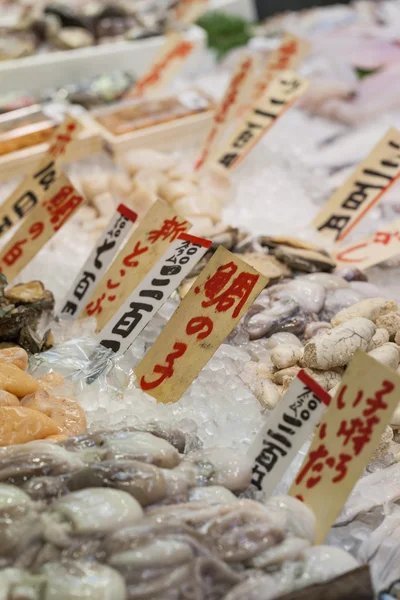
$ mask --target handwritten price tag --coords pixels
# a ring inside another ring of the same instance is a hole
[[[161,201],[157,201],[140,222],[138,226],[115,259],[109,270],[105,274],[95,289],[87,305],[81,315],[82,318],[93,316],[97,318],[97,332],[101,331],[115,312],[119,310],[128,297],[154,265],[168,249],[171,243],[190,228],[191,224],[181,217],[167,204]]]
[[[400,175],[400,133],[396,128],[391,128],[375,147],[366,159],[360,163],[354,172],[342,186],[337,190],[314,220],[313,225],[318,231],[335,242],[340,242],[346,237],[369,211],[378,204],[387,190],[396,182]]]
[[[134,98],[152,94],[159,91],[178,71],[189,57],[195,47],[193,43],[187,40],[179,34],[174,33],[166,36],[166,43],[161,49],[156,58],[150,67],[147,73],[136,82],[133,87],[125,96]]]
[[[125,352],[158,311],[184,278],[189,274],[195,265],[204,255],[213,242],[184,233],[179,235],[178,239],[171,243],[166,253],[154,266],[98,336],[99,343],[115,352]]]
[[[112,218],[100,239],[74,281],[63,303],[63,307],[59,316],[66,318],[74,318],[78,317],[88,299],[91,288],[102,278],[131,230],[133,225],[137,219],[137,214],[121,203],[117,208],[116,214]]]
[[[208,135],[201,155],[195,166],[196,170],[200,169],[209,159],[212,153],[217,146],[228,122],[233,117],[241,97],[241,92],[248,82],[252,75],[254,62],[253,58],[247,54],[238,64],[235,70],[225,93],[215,112],[212,127]]]
[[[293,381],[284,396],[268,416],[266,424],[259,433],[248,451],[248,455],[253,461],[253,476],[251,482],[256,489],[264,492],[265,496],[270,496],[290,465],[297,453],[320,421],[326,408],[330,403],[331,399],[328,393],[324,390],[309,376],[302,369]]]
[[[400,254],[400,220],[397,220],[390,225],[382,229],[377,231],[371,236],[365,237],[351,244],[342,247],[338,246],[335,256],[335,260],[338,266],[352,265],[362,270],[384,261],[396,255]]]
[[[209,6],[209,0],[179,0],[178,4],[176,7],[174,16],[177,21],[182,24],[188,25],[194,22],[205,12],[206,12]]]
[[[47,194],[41,203],[34,208],[17,230],[15,235],[0,253],[0,270],[10,283],[32,259],[44,245],[64,224],[74,213],[84,200],[73,186],[70,181],[65,175],[61,175],[57,181],[56,190],[52,190],[51,194]]]
[[[25,178],[12,194],[7,199],[0,207],[0,238],[29,213],[43,198],[47,194],[52,192],[52,190],[57,188],[58,183],[57,179],[61,176],[60,165],[64,158],[65,153],[69,144],[74,140],[82,127],[78,121],[71,116],[66,116],[63,122],[56,130],[50,142],[48,150],[33,174]]]
[[[358,349],[347,369],[335,398],[331,402],[316,433],[309,451],[291,488],[289,494],[302,500],[315,514],[317,522],[315,544],[322,543],[342,508],[353,487],[363,472],[380,440],[382,434],[399,401],[400,385],[400,377],[393,371]]]
[[[267,278],[261,275],[223,247],[219,247],[155,342],[135,371],[141,389],[153,396],[159,402],[177,402],[268,282]]]
[[[305,91],[308,85],[308,81],[292,72],[286,71],[278,75],[266,91],[265,95],[257,102],[255,106],[246,113],[234,132],[224,150],[219,152],[216,160],[229,170],[237,166],[275,122]]]

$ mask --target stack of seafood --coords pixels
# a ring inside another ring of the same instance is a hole
[[[314,515],[299,500],[279,495],[263,503],[237,496],[248,487],[251,476],[250,466],[227,450],[200,450],[197,440],[155,425],[149,431],[130,429],[73,437],[57,445],[37,441],[0,450],[0,588],[5,599],[28,597],[32,600],[61,598],[81,599],[222,600],[263,599],[276,598],[291,590],[330,579],[358,567],[359,563],[342,549],[325,546],[312,546],[315,526]]]

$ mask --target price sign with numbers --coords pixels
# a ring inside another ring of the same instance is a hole
[[[153,396],[157,401],[166,403],[178,401],[183,394],[268,282],[268,279],[260,274],[227,250],[220,246],[201,273],[147,354],[135,370],[138,382],[142,390]]]
[[[168,249],[171,243],[175,241],[181,233],[185,232],[192,226],[189,222],[182,218],[167,204],[161,200],[156,202],[141,220],[122,249],[116,257],[110,268],[104,275],[94,290],[81,316],[81,318],[95,316],[97,320],[97,333],[101,331],[109,320],[121,307],[128,297],[154,265]]]
[[[50,141],[48,150],[33,174],[25,178],[12,194],[6,200],[0,207],[0,238],[26,216],[47,194],[52,192],[58,185],[57,179],[61,175],[60,166],[62,162],[68,146],[76,137],[82,127],[80,123],[72,116],[66,116],[62,124],[56,129],[52,138]]]
[[[316,515],[316,544],[322,543],[340,512],[353,487],[362,474],[379,442],[383,432],[399,402],[400,386],[400,376],[359,349],[348,366],[338,391],[325,412],[323,419],[315,434],[312,444],[291,488],[289,494],[303,501]]]

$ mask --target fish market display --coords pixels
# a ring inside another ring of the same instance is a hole
[[[154,427],[149,430],[129,429],[72,437],[58,445],[36,441],[0,450],[0,565],[0,581],[6,598],[13,598],[22,588],[30,598],[39,600],[41,589],[46,591],[45,598],[62,598],[173,599],[235,600],[246,598],[269,599],[310,584],[325,581],[358,567],[360,563],[344,551],[333,547],[312,545],[315,523],[312,513],[299,500],[279,495],[264,503],[238,496],[249,484],[251,473],[249,466],[229,452],[217,448],[205,451],[197,447],[196,440],[175,431]]]

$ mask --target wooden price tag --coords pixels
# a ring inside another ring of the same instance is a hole
[[[220,246],[201,273],[147,354],[135,370],[138,382],[142,390],[153,396],[158,402],[177,402],[268,282],[268,279],[260,274],[227,250]]]
[[[254,60],[250,55],[247,55],[240,60],[235,70],[222,99],[218,105],[214,114],[213,123],[212,127],[208,135],[201,155],[195,166],[196,170],[200,169],[208,160],[220,141],[223,133],[229,121],[234,115],[241,97],[241,92],[251,78],[253,70]]]
[[[317,230],[332,241],[337,242],[342,241],[371,209],[376,206],[388,189],[393,185],[400,175],[400,133],[396,128],[391,128],[375,147],[365,160],[360,163],[354,172],[347,180],[333,195],[312,223]]]
[[[187,40],[182,35],[175,33],[166,36],[166,41],[147,72],[137,81],[129,92],[124,97],[137,98],[149,95],[159,91],[167,82],[171,80],[189,57],[195,47],[193,43]]]
[[[123,304],[128,297],[154,265],[168,249],[171,243],[182,233],[186,232],[192,226],[189,222],[179,216],[168,204],[160,200],[154,204],[141,221],[95,289],[87,305],[81,314],[81,318],[93,316],[97,318],[97,333],[102,330],[111,317]]]
[[[338,247],[334,256],[336,262],[339,267],[349,265],[354,266],[361,270],[363,270],[386,260],[400,253],[400,220],[396,220],[395,222],[375,232],[372,236],[368,236],[345,246]]]
[[[353,487],[363,472],[380,440],[382,434],[399,401],[400,387],[400,376],[359,349],[347,369],[335,398],[331,402],[315,435],[310,449],[290,490],[289,494],[303,500],[316,516],[316,544],[322,543],[340,512]]]
[[[266,91],[264,96],[246,113],[236,128],[226,147],[218,153],[216,160],[228,170],[237,166],[280,116],[304,93],[308,86],[308,81],[292,72],[284,71],[278,75]]]
[[[37,203],[42,201],[43,197],[51,192],[58,187],[58,179],[61,175],[60,166],[64,158],[65,153],[68,146],[76,137],[83,126],[74,117],[67,115],[61,125],[56,129],[52,138],[49,143],[49,147],[45,155],[33,174],[25,178],[21,183],[0,207],[0,238],[22,219],[35,207]]]
[[[19,273],[34,257],[45,244],[64,224],[84,201],[83,197],[79,194],[65,175],[61,175],[57,181],[56,186],[52,186],[52,193],[47,193],[40,204],[36,205],[18,229],[13,237],[0,252],[0,270],[10,283]]]
[[[179,0],[178,4],[175,10],[174,17],[176,21],[183,25],[188,25],[196,21],[202,14],[206,12],[209,6],[209,0]]]
[[[279,72],[288,70],[295,71],[297,67],[304,59],[309,52],[311,47],[310,43],[290,33],[286,33],[279,47],[271,53],[264,66],[260,77],[255,82],[251,100],[251,104],[256,103],[265,93],[267,89]]]
[[[248,456],[253,462],[253,476],[251,482],[256,489],[264,492],[264,496],[270,496],[300,449],[321,419],[326,408],[330,403],[331,399],[328,393],[315,382],[305,371],[301,370],[277,405],[267,417],[267,421],[253,442],[248,452]]]
[[[201,259],[212,244],[211,240],[200,238],[184,233],[171,243],[167,251],[148,273],[121,307],[113,316],[97,338],[99,343],[115,352],[124,353],[150,321],[181,282],[191,271],[197,262]]]
[[[123,204],[120,204],[101,236],[92,252],[75,279],[63,302],[63,307],[59,316],[66,318],[77,318],[83,309],[88,299],[91,289],[103,276],[130,232],[138,216],[136,213]]]

